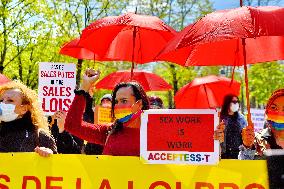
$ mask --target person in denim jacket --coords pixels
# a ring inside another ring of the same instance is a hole
[[[221,158],[224,159],[236,159],[238,158],[239,150],[239,146],[241,146],[243,142],[241,132],[242,134],[242,129],[246,127],[247,123],[244,116],[239,112],[240,105],[239,104],[239,100],[237,96],[235,95],[230,94],[225,96],[220,115],[221,124],[225,123],[223,124],[225,125],[224,134],[224,141],[221,145]]]

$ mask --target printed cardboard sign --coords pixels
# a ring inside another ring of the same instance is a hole
[[[39,84],[38,91],[39,97],[42,103],[42,107],[45,115],[53,115],[57,111],[61,110],[68,111],[71,104],[75,95],[74,91],[76,83],[76,64],[57,63],[41,62],[39,65]]]
[[[213,140],[214,130],[218,123],[217,111],[208,109],[189,109],[187,110],[147,110],[142,116],[140,140],[141,157],[148,163],[163,164],[216,164],[219,160],[219,142]]]

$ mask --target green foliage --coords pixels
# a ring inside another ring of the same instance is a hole
[[[195,69],[198,74],[198,76],[203,77],[203,76],[212,75],[219,75],[220,67],[218,66],[203,66],[201,67],[196,67]]]
[[[128,1],[112,2],[105,0],[99,1],[94,1],[84,0],[83,2],[78,0],[60,1],[51,0],[43,1],[22,0],[20,1],[0,1],[0,72],[3,72],[9,77],[13,79],[19,79],[28,85],[33,88],[37,88],[38,76],[38,62],[77,62],[77,60],[69,57],[64,56],[59,54],[60,47],[66,42],[80,35],[82,29],[96,19],[115,13],[119,14],[126,6]],[[92,61],[86,61],[86,65],[83,64],[84,67],[91,67]]]
[[[195,21],[202,16],[212,11],[212,3],[208,0],[197,0],[199,1],[193,0],[141,0],[136,4],[137,8],[137,13],[144,14],[156,16],[164,20],[168,24],[174,28],[179,31],[189,24]]]
[[[251,66],[249,69],[249,78],[250,96],[251,98],[255,98],[256,104],[257,105],[265,105],[269,97],[275,89],[284,88],[284,83],[283,85],[284,77],[284,65],[276,62],[272,62],[270,63],[256,64]]]
[[[173,88],[172,95],[176,93],[178,89],[179,89],[186,84],[193,80],[196,76],[197,75],[195,71],[194,72],[194,67],[184,67],[177,65],[173,65],[168,63],[164,63],[160,62],[159,64],[158,62],[154,69],[154,73],[155,73],[160,76],[164,79],[170,84],[171,84]],[[157,95],[163,100],[165,107],[174,107],[172,106],[174,105],[169,103],[170,99],[169,99],[169,94],[165,92],[163,92],[157,93],[156,91],[156,93],[152,93],[152,95],[156,94]],[[174,97],[172,96],[170,96],[170,97]]]
[[[23,1],[1,1],[0,6],[0,55],[1,53],[0,62],[0,72],[2,73],[5,67],[7,66],[15,60],[16,60],[21,53],[29,48],[33,41],[36,36],[40,35],[41,27],[44,24],[42,20],[41,7],[44,6],[44,1],[21,0]]]

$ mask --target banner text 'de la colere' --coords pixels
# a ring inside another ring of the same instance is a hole
[[[83,155],[53,155],[48,158],[44,158],[34,153],[2,153],[0,156],[0,188],[3,189],[226,189],[230,188],[235,189],[261,189],[268,188],[266,162],[261,160],[250,161],[232,160],[221,160],[218,165],[176,165],[172,164],[168,165],[163,164],[159,165],[144,164],[138,157],[91,156]]]

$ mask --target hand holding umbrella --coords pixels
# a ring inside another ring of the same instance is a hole
[[[243,128],[242,133],[242,137],[243,143],[245,147],[250,148],[253,146],[254,142],[255,135],[254,134],[254,129],[252,125],[248,125],[247,127]]]

